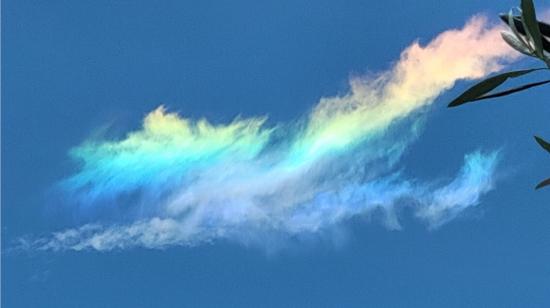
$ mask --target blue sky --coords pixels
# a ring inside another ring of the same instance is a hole
[[[217,2],[187,3],[178,1],[152,2],[109,1],[79,2],[3,1],[2,64],[2,245],[4,250],[22,237],[36,237],[99,220],[119,222],[128,219],[123,207],[94,212],[73,204],[72,200],[54,188],[58,182],[76,172],[67,152],[107,125],[112,137],[139,129],[143,117],[161,104],[187,118],[206,118],[213,123],[229,123],[235,117],[269,116],[268,125],[295,122],[315,107],[321,97],[331,97],[347,91],[349,77],[388,70],[399,59],[400,53],[416,39],[423,45],[445,30],[462,27],[471,16],[480,13],[492,16],[517,4],[513,1],[384,1],[379,3],[355,2]],[[548,87],[498,100],[451,110],[444,106],[468,84],[461,81],[453,90],[445,92],[426,108],[422,131],[401,156],[399,167],[418,181],[451,181],[463,162],[465,152],[502,150],[495,189],[482,196],[480,203],[433,231],[407,207],[399,215],[401,230],[390,230],[377,218],[352,217],[338,226],[343,235],[290,242],[284,249],[270,254],[264,247],[224,238],[208,244],[151,249],[136,247],[112,251],[28,251],[2,254],[2,305],[8,307],[250,307],[382,307],[547,306],[550,302],[550,264],[549,191],[533,191],[534,184],[550,175],[550,159],[532,140],[535,133],[550,139]],[[525,59],[515,66],[534,65]]]

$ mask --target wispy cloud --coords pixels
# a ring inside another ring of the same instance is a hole
[[[479,78],[496,71],[516,56],[500,39],[499,28],[489,26],[483,17],[473,17],[462,29],[446,31],[424,46],[414,43],[403,51],[399,60],[392,68],[375,76],[351,79],[349,93],[324,99],[298,124],[267,126],[264,118],[237,119],[226,125],[212,125],[206,120],[194,121],[169,112],[160,107],[145,117],[142,129],[131,133],[121,140],[89,140],[69,153],[79,164],[78,172],[60,184],[78,203],[84,203],[89,207],[108,201],[112,203],[132,201],[143,205],[148,209],[131,221],[90,224],[59,232],[35,242],[32,246],[51,250],[82,249],[112,250],[133,247],[161,248],[176,245],[195,245],[220,239],[265,245],[264,237],[273,234],[290,237],[321,233],[355,216],[368,214],[377,208],[392,214],[395,207],[411,206],[419,218],[434,228],[459,215],[464,209],[478,204],[481,196],[493,188],[498,152],[477,152],[466,155],[464,165],[453,180],[441,187],[434,187],[435,181],[423,182],[406,177],[401,164],[402,154],[419,135],[427,106],[458,80]],[[390,215],[389,227],[398,228],[400,223],[395,216]]]

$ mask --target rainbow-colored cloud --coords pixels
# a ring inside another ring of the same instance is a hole
[[[214,125],[205,120],[187,119],[160,107],[145,116],[142,129],[128,134],[121,140],[89,140],[71,150],[70,156],[79,163],[79,171],[59,184],[78,202],[90,207],[105,201],[115,203],[132,194],[134,201],[147,207],[147,212],[128,222],[107,225],[91,224],[60,232],[39,241],[42,249],[89,249],[106,250],[138,246],[156,248],[174,245],[195,245],[208,241],[224,239],[263,244],[266,235],[298,237],[327,230],[354,216],[370,214],[376,208],[386,212],[388,226],[398,229],[399,223],[393,212],[396,207],[411,206],[420,219],[435,227],[453,218],[466,208],[476,205],[483,194],[492,189],[498,153],[475,152],[465,156],[465,163],[454,180],[441,187],[406,178],[399,163],[405,149],[419,134],[427,108],[440,94],[454,85],[457,80],[479,78],[498,70],[516,56],[500,39],[499,28],[488,26],[484,17],[474,17],[462,29],[445,31],[424,47],[415,42],[403,52],[398,62],[389,70],[373,77],[352,78],[348,94],[323,98],[310,114],[297,123],[268,126],[265,118],[236,119],[227,125]]]

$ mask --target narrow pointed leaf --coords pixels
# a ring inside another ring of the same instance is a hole
[[[550,52],[550,41],[545,37],[550,37],[550,25],[547,24],[539,21],[538,24],[540,32],[543,36],[541,37],[542,41],[543,49],[547,51],[548,52]],[[516,16],[513,18],[514,24],[514,26],[520,34],[524,35],[528,35],[527,34],[523,25],[523,23],[521,17]],[[499,15],[502,21],[508,25],[509,25],[509,18],[508,14],[501,14]]]
[[[524,29],[523,34],[519,32],[516,26],[515,19],[513,14],[513,10],[510,10],[508,14],[508,21],[509,19],[508,25],[511,30],[512,30],[513,34],[516,38],[522,42],[522,44],[528,48],[532,56],[536,56],[536,54],[534,48],[530,42],[528,37],[525,33],[525,28],[523,22],[519,23],[522,25],[523,31]]]
[[[535,10],[532,0],[522,0],[521,2],[522,16],[523,22],[525,26],[526,30],[533,42],[535,47],[535,51],[538,56],[542,58],[543,50],[541,34],[539,28]]]
[[[521,16],[515,16],[513,17],[514,21],[514,24],[517,29],[521,34],[526,35],[525,29],[524,29]],[[538,22],[539,29],[541,34],[545,36],[550,37],[550,25],[546,23],[539,21]],[[509,23],[509,18],[508,14],[504,13],[500,13],[502,14],[499,14],[500,19],[506,24],[508,25]]]
[[[517,51],[528,56],[533,56],[527,46],[525,46],[523,42],[522,42],[512,33],[505,31],[501,32],[501,34],[504,41],[511,47]]]
[[[504,73],[490,77],[478,83],[471,87],[459,96],[448,105],[448,107],[454,107],[470,102],[477,100],[484,95],[496,88],[503,83],[508,79],[518,77],[530,73],[534,71],[541,70],[541,68],[536,69],[532,69],[513,71]]]
[[[540,146],[544,149],[550,153],[550,143],[549,143],[543,139],[537,136],[535,136],[535,139]]]
[[[534,87],[550,83],[550,80],[546,80],[544,81],[536,82],[527,84],[509,89],[504,91],[498,92],[493,94],[485,95],[477,99],[476,99],[472,101],[476,101],[488,99],[505,96],[528,89]]]
[[[537,185],[535,189],[539,189],[544,187],[550,185],[550,178],[547,179],[541,182]]]

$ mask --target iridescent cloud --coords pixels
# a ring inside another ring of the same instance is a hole
[[[454,180],[441,187],[434,187],[434,181],[422,182],[406,177],[400,164],[403,151],[417,138],[426,115],[426,109],[441,93],[450,88],[460,79],[477,79],[497,70],[517,56],[501,40],[498,27],[490,27],[483,17],[473,17],[462,29],[446,31],[424,46],[416,42],[403,51],[399,60],[392,68],[373,77],[352,78],[349,92],[343,95],[323,98],[313,110],[297,124],[267,126],[264,118],[237,119],[226,125],[214,125],[205,120],[187,119],[160,107],[145,117],[142,128],[119,140],[89,140],[69,152],[79,164],[79,170],[60,184],[79,203],[92,207],[107,200],[115,204],[129,194],[149,208],[148,213],[126,222],[103,224],[91,224],[60,232],[36,242],[41,249],[89,249],[106,250],[139,246],[157,248],[175,245],[195,245],[220,239],[265,245],[265,236],[292,237],[321,233],[355,216],[367,215],[377,209],[386,212],[386,224],[392,228],[399,228],[399,222],[394,213],[396,207],[409,206],[416,212],[416,216],[432,227],[436,227],[460,214],[464,209],[478,204],[480,197],[493,188],[495,170],[498,160],[498,152],[475,152],[465,156],[465,163]]]

